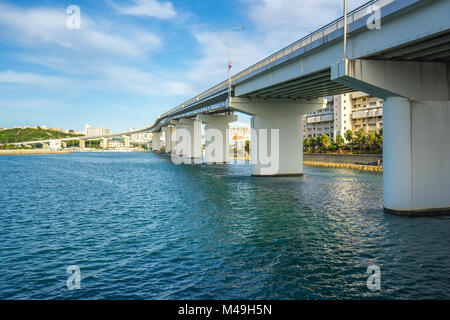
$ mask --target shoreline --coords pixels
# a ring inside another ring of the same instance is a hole
[[[68,154],[71,152],[69,151],[62,151],[42,150],[29,150],[23,149],[25,150],[0,150],[0,156],[3,155],[37,155],[56,154]]]
[[[311,166],[327,167],[332,168],[340,168],[353,169],[362,171],[377,172],[382,173],[383,171],[383,166],[365,165],[354,164],[344,163],[339,163],[323,162],[307,161],[303,161],[304,165]]]
[[[146,152],[146,150],[103,150],[99,149],[93,150],[84,150],[86,151],[78,150],[65,150],[57,151],[37,149],[33,149],[29,150],[24,149],[22,150],[0,150],[0,156],[5,155],[40,155],[59,154],[82,153],[115,153],[142,152]]]
[[[5,155],[38,155],[59,154],[82,153],[101,153],[142,152],[148,152],[145,150],[103,150],[99,149],[91,150],[64,150],[60,151],[44,150],[40,150],[35,149],[31,150],[0,150],[0,156]],[[362,171],[374,172],[383,173],[383,166],[365,165],[346,163],[325,162],[315,161],[306,161],[306,160],[302,163],[307,166],[312,166],[334,168],[341,168],[352,169]],[[234,160],[238,160],[249,161],[251,157],[237,157],[231,156],[230,159]]]

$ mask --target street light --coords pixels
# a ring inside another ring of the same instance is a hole
[[[344,31],[344,61],[347,57],[347,0],[344,0],[344,27],[343,25]]]
[[[230,35],[233,30],[243,30],[246,28],[242,26],[239,27],[234,27],[230,29],[229,28],[228,35],[228,102],[230,105],[231,93],[231,88],[232,84],[231,77],[231,67],[230,48]]]

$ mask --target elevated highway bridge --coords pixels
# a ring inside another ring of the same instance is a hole
[[[228,96],[228,81],[224,81],[159,116],[152,126],[144,129],[154,133],[154,149],[158,151],[161,132],[165,132],[166,152],[177,152],[176,146],[183,140],[177,131],[188,130],[190,141],[185,141],[183,155],[194,159],[202,156],[198,126],[206,122],[206,155],[212,154],[207,149],[216,147],[208,135],[208,128],[224,132],[222,146],[228,146],[228,136],[225,132],[229,122],[236,120],[235,111],[252,115],[251,157],[256,159],[252,165],[252,174],[256,176],[273,175],[303,175],[302,156],[301,115],[319,109],[323,104],[323,97],[355,91],[362,91],[384,99],[384,205],[386,210],[405,214],[425,212],[447,213],[450,205],[450,0],[378,0],[371,1],[347,14],[347,55],[344,57],[344,16],[336,20],[233,76],[231,96]],[[277,172],[267,172],[257,153],[260,141],[265,140],[260,134],[276,128],[279,141],[279,164]],[[228,162],[226,149],[219,153],[219,162]],[[378,17],[381,23],[381,29],[373,28],[371,23]]]

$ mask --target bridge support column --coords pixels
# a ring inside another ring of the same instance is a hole
[[[124,144],[125,148],[130,148],[130,137],[128,136],[124,136]]]
[[[303,147],[302,126],[301,115],[323,108],[326,101],[322,99],[308,101],[300,99],[295,100],[279,99],[270,99],[266,100],[258,99],[232,98],[230,105],[233,109],[252,115],[251,124],[252,129],[250,147],[250,154],[253,176],[299,176],[303,175]]]
[[[384,138],[383,156],[384,172],[383,179],[384,201],[385,211],[399,214],[412,215],[418,215],[422,213],[429,213],[441,214],[450,213],[450,140],[450,101],[411,101],[405,98],[397,97],[389,97],[384,104],[383,121],[384,127],[383,132]]]
[[[152,135],[152,151],[159,153],[161,150],[161,132],[153,132]]]
[[[228,163],[230,159],[229,150],[230,145],[229,132],[229,123],[232,122],[237,121],[237,115],[202,115],[197,115],[197,120],[206,123],[205,132],[205,159],[207,164],[220,163]]]
[[[173,147],[174,147],[175,133],[175,127],[164,127],[163,130],[165,134],[165,153],[169,153],[168,154],[172,153]]]
[[[86,147],[86,141],[84,140],[79,140],[79,148],[81,149],[85,149]]]
[[[384,206],[386,212],[413,216],[422,215],[450,214],[450,125],[450,68],[448,63],[439,62],[354,60],[346,59],[331,66],[331,79],[337,82],[384,99],[383,114],[383,167],[383,184]]]
[[[202,155],[201,132],[201,128],[202,122],[190,119],[181,119],[176,127],[176,138],[175,155],[182,157],[183,163],[190,164],[202,164]]]
[[[104,149],[108,149],[108,138],[103,138],[102,141],[102,148]]]

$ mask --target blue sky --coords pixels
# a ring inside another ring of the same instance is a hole
[[[227,78],[227,31],[230,27],[243,25],[248,28],[244,31],[234,32],[232,36],[232,48],[233,74],[239,71],[342,15],[342,0],[179,0],[167,1],[155,0],[37,1],[33,0],[11,1],[0,0],[0,127],[45,125],[55,127],[82,129],[85,124],[110,128],[115,132],[151,125],[158,115]],[[81,11],[81,29],[72,31],[66,27],[67,9],[70,5],[78,5]],[[350,10],[366,2],[362,0],[348,0]]]

